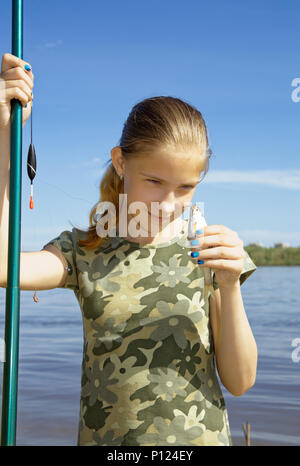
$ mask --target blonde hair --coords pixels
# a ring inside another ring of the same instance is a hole
[[[152,150],[168,146],[185,149],[197,147],[201,152],[205,151],[206,155],[204,177],[209,169],[209,158],[213,154],[209,146],[206,124],[200,112],[193,106],[178,98],[167,96],[159,96],[145,99],[134,105],[124,125],[121,137],[118,145],[124,158],[136,157],[140,154],[151,153]],[[91,210],[89,217],[89,226],[86,239],[79,239],[78,244],[90,249],[99,247],[104,239],[97,234],[96,225],[100,218],[95,218],[97,207],[100,202],[108,201],[114,204],[116,211],[116,222],[118,226],[119,194],[123,192],[123,183],[120,179],[110,159],[105,164],[109,164],[100,182],[100,199]]]

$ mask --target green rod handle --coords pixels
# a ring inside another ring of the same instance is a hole
[[[5,317],[5,358],[3,370],[2,405],[1,428],[1,446],[15,446],[16,436],[17,410],[18,378],[19,336],[20,294],[20,251],[21,229],[21,200],[22,178],[22,118],[23,110],[20,101],[12,98],[11,105],[11,142],[10,165],[10,178],[9,197],[10,201],[9,212],[8,257]],[[12,0],[12,54],[23,59],[23,0]]]

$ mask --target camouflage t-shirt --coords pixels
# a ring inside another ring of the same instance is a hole
[[[77,245],[77,239],[85,237],[75,228],[63,231],[58,237],[46,243],[55,245],[66,258],[69,268],[66,281],[62,288],[68,288],[74,291],[82,312],[84,329],[84,345],[81,382],[80,417],[78,435],[78,445],[126,446],[183,446],[232,445],[227,409],[217,377],[213,339],[209,316],[209,292],[206,302],[203,297],[204,278],[202,269],[189,255],[190,250],[186,225],[181,233],[169,241],[157,244],[141,244],[118,237],[106,237],[100,247],[91,250]],[[240,280],[241,285],[257,268],[245,250],[244,268]],[[219,287],[214,276],[214,288]]]

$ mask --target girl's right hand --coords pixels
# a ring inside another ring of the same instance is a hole
[[[0,80],[0,131],[10,125],[11,111],[11,100],[16,99],[20,101],[23,107],[23,126],[29,117],[31,112],[33,95],[32,94],[34,76],[32,71],[26,71],[24,67],[25,64],[30,64],[10,53],[5,53],[2,58]],[[27,103],[27,108],[24,107]]]

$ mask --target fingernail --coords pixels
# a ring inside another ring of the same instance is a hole
[[[201,260],[196,261],[199,263],[197,264],[204,264],[204,262],[205,261]]]
[[[199,229],[200,230],[196,230],[196,234],[200,234],[199,235],[203,233],[203,230]]]
[[[195,257],[194,258],[199,256],[199,252],[195,251],[197,252],[192,252],[191,255],[191,257]]]
[[[198,240],[193,240],[189,243],[191,243],[191,245],[197,245],[199,243]]]
[[[26,71],[31,71],[32,68],[27,64],[25,64],[24,67]]]

